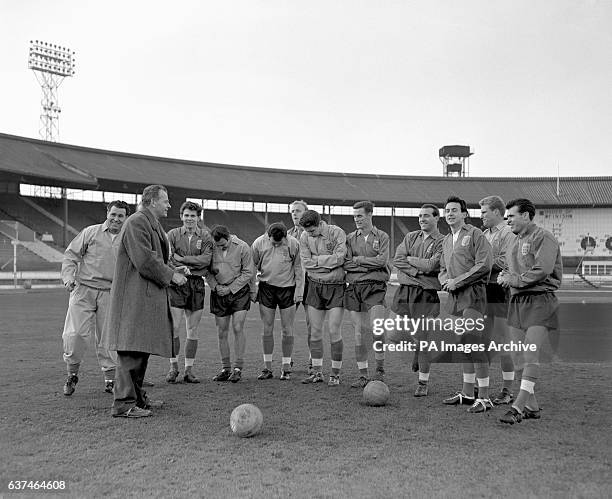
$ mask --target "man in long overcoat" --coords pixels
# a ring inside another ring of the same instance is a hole
[[[121,232],[106,328],[103,341],[109,349],[117,351],[118,357],[113,405],[111,411],[112,416],[134,418],[150,416],[151,412],[148,400],[142,386],[150,354],[166,357],[173,357],[172,326],[168,290],[169,284],[183,285],[187,278],[169,265],[169,243],[158,218],[166,216],[170,207],[166,187],[159,185],[145,187],[142,197],[142,209],[127,219]]]

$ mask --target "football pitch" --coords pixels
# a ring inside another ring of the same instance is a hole
[[[369,407],[363,404],[361,390],[349,387],[356,377],[353,332],[347,315],[343,327],[345,351],[341,386],[301,385],[308,359],[303,310],[297,313],[293,379],[278,381],[280,353],[279,322],[275,332],[275,380],[257,381],[262,366],[261,327],[257,306],[251,308],[246,322],[247,348],[242,381],[236,384],[211,382],[220,365],[214,321],[206,311],[200,327],[200,344],[194,371],[203,383],[168,385],[164,380],[169,361],[152,356],[147,377],[156,383],[147,394],[166,403],[149,418],[134,420],[110,418],[111,395],[103,392],[103,382],[92,347],[83,363],[76,391],[70,398],[61,394],[66,371],[61,355],[61,335],[68,297],[63,290],[0,294],[0,323],[2,384],[0,496],[9,496],[8,481],[64,481],[71,497],[332,497],[478,497],[501,496],[528,497],[610,497],[612,493],[611,451],[612,445],[612,292],[560,292],[562,328],[555,357],[543,364],[536,391],[543,410],[541,421],[530,420],[508,427],[497,422],[505,406],[484,414],[468,414],[465,407],[442,406],[441,399],[460,388],[460,365],[433,364],[428,398],[413,398],[416,376],[410,369],[411,353],[387,353],[386,380],[392,394],[386,407]],[[254,403],[265,415],[262,433],[246,440],[233,436],[228,425],[231,411],[241,403]],[[496,390],[502,382],[498,361],[491,369],[491,386]],[[329,372],[329,342],[326,335],[324,374]],[[18,497],[48,495],[49,491],[28,491]]]

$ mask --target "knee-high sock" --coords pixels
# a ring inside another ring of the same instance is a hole
[[[315,340],[311,339],[310,344],[310,351],[313,364],[313,369],[317,372],[322,372],[323,348],[323,339]]]
[[[368,353],[366,345],[362,344],[356,344],[355,347],[355,354],[356,358],[357,366],[361,375],[367,377],[368,373]]]
[[[339,375],[342,365],[343,345],[343,339],[335,342],[331,343],[332,375]]]
[[[193,366],[194,361],[197,351],[198,344],[198,340],[191,339],[187,339],[185,345],[185,367],[189,367]]]
[[[294,343],[294,337],[292,336],[282,336],[282,357],[291,357]]]
[[[265,367],[270,370],[272,366],[272,358],[274,347],[274,337],[271,333],[270,335],[263,335],[262,338],[264,359]]]
[[[375,351],[375,357],[377,368],[378,369],[383,369],[384,367],[385,352],[383,351]],[[378,340],[383,342],[384,344],[385,340],[385,336],[384,333],[381,335],[375,335],[374,338],[375,341]]]
[[[463,393],[470,397],[474,397],[474,387],[476,380],[476,375],[474,371],[473,364],[463,363]]]
[[[538,374],[539,366],[536,364],[531,363],[526,365],[523,371],[520,390],[513,406],[520,411],[524,410],[525,405],[529,405],[532,410],[537,410],[538,408],[532,407],[528,403],[534,393],[534,389]]]

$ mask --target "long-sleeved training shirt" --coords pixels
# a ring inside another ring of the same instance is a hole
[[[371,231],[367,238],[364,235],[360,229],[350,233],[347,237],[346,245],[347,249],[344,266],[346,273],[346,282],[351,283],[361,281],[378,281],[385,282],[389,280],[390,274],[388,266],[389,262],[389,236],[383,231],[373,226]]]
[[[274,244],[270,239],[267,233],[257,238],[252,245],[253,262],[258,275],[259,281],[264,282],[270,285],[280,287],[287,287],[296,286],[300,296],[303,291],[304,280],[300,254],[300,247],[297,239],[289,235],[278,244]]]
[[[235,294],[246,285],[251,283],[254,276],[254,270],[251,249],[249,245],[234,235],[230,235],[230,239],[228,243],[228,247],[225,255],[222,249],[213,246],[212,260],[209,269],[205,274],[206,279],[212,291],[219,285],[228,286],[231,293]]]
[[[530,223],[523,234],[517,236],[509,252],[508,258],[510,281],[510,291],[512,295],[530,292],[542,292],[553,291],[559,288],[561,284],[563,272],[561,253],[559,244],[551,232],[540,227],[534,223]]]
[[[438,274],[440,269],[440,261],[442,250],[442,242],[444,237],[439,231],[433,232],[427,237],[425,232],[420,230],[407,233],[401,244],[397,247],[393,263],[398,270],[398,279],[399,283],[404,285],[419,286],[425,289],[434,290],[441,290]],[[418,258],[412,263],[408,263],[409,256]]]
[[[212,249],[213,245],[212,238],[209,232],[197,227],[189,238],[189,233],[185,227],[181,227],[170,230],[167,234],[170,245],[172,255],[176,254],[184,258],[183,262],[178,262],[171,256],[171,265],[178,266],[184,265],[188,267],[192,275],[204,276],[206,268],[209,266],[212,258]]]
[[[491,273],[488,282],[496,284],[499,273],[503,270],[507,270],[508,266],[507,261],[507,255],[516,237],[507,223],[504,221],[489,229],[485,229],[483,233],[491,245],[493,254],[493,264]]]
[[[440,261],[440,272],[438,278],[442,285],[448,278],[456,279],[456,290],[478,283],[487,283],[492,266],[492,251],[491,246],[481,230],[469,224],[465,224],[460,228],[456,243],[454,243],[452,231],[444,237],[442,245],[442,253]]]
[[[85,228],[71,241],[64,253],[61,271],[61,277],[64,284],[75,280],[79,283],[96,289],[107,290],[111,288],[116,262],[116,256],[119,238],[110,233],[107,220],[103,223],[92,225]]]
[[[320,234],[315,237],[311,237],[305,230],[300,237],[300,250],[303,267],[308,274],[308,278],[313,281],[328,283],[345,283],[345,272],[343,268],[344,261],[346,254],[346,236],[344,232],[341,228],[334,225],[329,225],[322,220],[319,225]]]

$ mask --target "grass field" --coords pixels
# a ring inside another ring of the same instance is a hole
[[[296,371],[291,382],[255,380],[261,366],[260,321],[254,307],[247,318],[247,354],[243,381],[234,385],[209,381],[220,367],[214,322],[207,313],[200,327],[201,339],[195,371],[205,381],[198,385],[168,385],[163,381],[168,360],[152,357],[147,377],[157,383],[148,394],[167,403],[150,418],[139,420],[112,419],[110,413],[111,395],[105,393],[92,348],[85,360],[75,395],[69,398],[61,394],[66,371],[61,356],[61,334],[68,296],[61,290],[12,294],[0,294],[0,362],[4,393],[1,413],[0,494],[6,497],[8,480],[66,480],[72,497],[129,496],[175,497],[393,497],[455,496],[608,497],[612,495],[611,447],[612,411],[611,327],[604,314],[598,318],[580,308],[566,310],[569,342],[560,341],[569,350],[560,360],[544,365],[537,389],[543,410],[543,419],[506,427],[496,422],[504,407],[485,414],[471,415],[462,408],[443,406],[440,399],[460,387],[459,365],[439,364],[432,367],[430,396],[422,399],[413,398],[415,375],[410,371],[406,354],[388,354],[386,379],[392,394],[387,407],[366,407],[361,400],[361,391],[349,386],[355,375],[352,329],[346,318],[344,324],[345,354],[343,384],[339,387],[300,385],[307,359],[302,311],[298,312],[295,349]],[[264,413],[264,432],[250,440],[234,437],[229,430],[229,415],[234,407],[245,402],[255,403]],[[573,345],[589,342],[598,362],[572,362]],[[612,294],[585,295],[609,311]],[[492,368],[492,386],[499,387],[501,375],[498,363]],[[275,361],[279,360],[280,338],[277,332]],[[565,301],[580,304],[583,297],[571,297]]]

